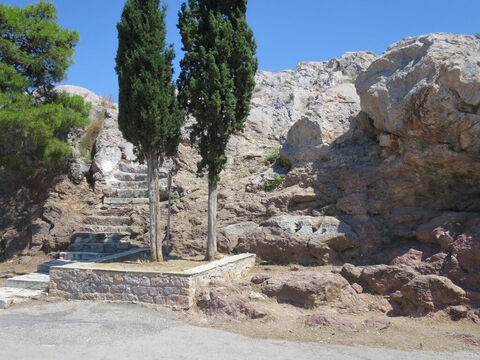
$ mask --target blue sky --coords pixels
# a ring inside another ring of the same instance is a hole
[[[346,51],[370,50],[380,54],[391,44],[405,37],[438,31],[466,34],[480,33],[480,1],[475,0],[282,0],[250,0],[248,7],[248,20],[254,32],[258,44],[257,55],[259,59],[259,68],[263,70],[278,71],[285,69],[294,69],[299,61],[320,61],[338,57]],[[117,99],[118,88],[116,75],[114,70],[117,45],[116,24],[120,18],[124,0],[50,0],[56,5],[59,12],[59,21],[62,26],[77,30],[80,34],[81,40],[76,49],[75,63],[68,72],[68,78],[64,83],[86,87],[100,95],[112,95]],[[168,7],[167,16],[167,41],[174,44],[177,56],[175,60],[175,72],[179,72],[178,63],[182,55],[180,38],[176,27],[178,11],[183,0],[164,0]],[[5,5],[23,6],[34,1],[31,0],[0,0]]]

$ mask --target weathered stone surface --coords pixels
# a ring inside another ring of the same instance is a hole
[[[313,308],[323,305],[330,305],[349,312],[356,312],[365,310],[366,306],[364,302],[350,286],[348,282],[339,274],[327,273],[322,273],[310,271],[298,271],[294,272],[278,274],[274,277],[268,279],[261,284],[262,292],[271,297],[275,297],[278,302],[286,302],[300,307]]]
[[[257,319],[265,317],[267,315],[266,311],[253,303],[245,295],[235,294],[235,289],[230,289],[226,286],[220,286],[220,284],[215,284],[202,289],[196,299],[197,306],[207,315],[212,316],[223,317],[227,316],[237,319],[246,318]]]
[[[258,228],[258,224],[251,222],[242,222],[235,224],[229,225],[223,228],[219,229],[217,235],[217,239],[218,247],[219,251],[226,253],[231,253],[235,249],[238,244],[239,237],[247,238],[252,235],[254,231]]]
[[[314,233],[310,240],[310,244],[315,243],[324,243],[332,249],[336,251],[342,251],[356,247],[358,244],[358,238],[349,225],[333,217],[326,216],[322,218],[321,222],[318,226],[318,229]]]
[[[455,213],[449,212],[433,219],[429,222],[419,227],[416,232],[417,238],[420,242],[437,244],[444,251],[449,255],[438,259],[438,264],[442,259],[443,272],[456,283],[476,291],[480,291],[480,217],[478,214],[466,213]]]
[[[307,319],[307,324],[313,326],[321,326],[326,327],[337,328],[346,331],[357,329],[357,325],[353,322],[349,320],[323,314],[314,314]]]
[[[284,215],[274,217],[262,223],[254,231],[239,237],[236,251],[243,252],[254,252],[263,258],[281,262],[297,262],[303,264],[326,264],[334,262],[337,255],[335,251],[340,252],[356,247],[358,243],[357,237],[348,224],[335,218],[327,216],[323,217],[301,216]]]
[[[455,149],[470,152],[478,152],[480,145],[478,133],[480,128],[476,128],[480,115],[475,111],[480,102],[480,67],[478,63],[480,44],[474,36],[465,36],[437,33],[407,38],[390,46],[382,56],[373,62],[366,72],[360,74],[356,82],[356,87],[360,96],[362,109],[373,119],[376,128],[400,136],[422,138],[428,141],[449,144]]]
[[[375,266],[367,266],[362,270],[361,281],[365,283],[372,292],[383,295],[392,293],[400,289],[411,280],[420,275],[410,268],[399,266],[377,265]]]
[[[424,275],[416,277],[403,286],[400,291],[404,299],[410,303],[428,310],[438,310],[450,305],[457,305],[463,303],[465,300],[466,292],[461,288],[455,285],[448,278],[435,275]]]

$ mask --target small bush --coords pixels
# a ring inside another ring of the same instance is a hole
[[[476,34],[473,35],[478,39],[480,39],[480,33],[476,33]]]
[[[290,171],[291,167],[291,165],[288,160],[285,159],[280,156],[280,153],[278,148],[276,148],[271,151],[267,156],[266,160],[271,164],[275,166],[278,166],[287,170],[288,171]]]
[[[271,191],[277,188],[282,182],[286,176],[285,174],[276,174],[275,173],[274,178],[275,179],[269,180],[264,184],[264,190],[267,191]]]

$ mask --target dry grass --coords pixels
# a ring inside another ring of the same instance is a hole
[[[108,95],[103,95],[101,98],[101,105],[106,108],[115,108],[113,95],[111,94],[106,94]]]
[[[80,150],[82,156],[86,157],[87,163],[90,158],[91,161],[91,154],[97,137],[99,133],[103,126],[104,118],[105,120],[104,114],[100,113],[92,122],[86,131],[80,142]]]

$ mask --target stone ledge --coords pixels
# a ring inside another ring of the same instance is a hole
[[[214,279],[227,279],[227,281],[233,281],[244,275],[255,264],[255,254],[242,254],[217,260],[211,263],[199,266],[183,271],[156,271],[134,269],[130,270],[100,267],[94,263],[75,263],[62,266],[52,267],[50,273],[50,294],[70,299],[89,300],[99,300],[150,303],[168,306],[179,307],[187,309],[193,305],[196,292],[204,285]]]

